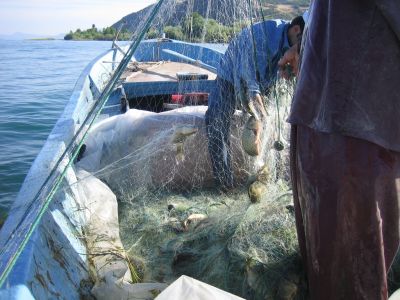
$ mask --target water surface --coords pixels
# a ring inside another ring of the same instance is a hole
[[[93,59],[111,46],[111,42],[89,41],[65,41],[61,40],[43,41],[24,40],[20,41],[12,41],[0,40],[0,158],[0,217],[5,214],[14,200],[27,173],[33,161],[39,152],[56,122],[60,116],[73,90],[76,81],[86,65]]]

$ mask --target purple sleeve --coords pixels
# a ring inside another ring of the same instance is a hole
[[[396,35],[398,40],[400,41],[400,1],[396,0],[375,0],[375,2],[378,8],[387,21],[389,25],[393,31]]]

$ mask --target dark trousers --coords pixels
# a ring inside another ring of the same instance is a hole
[[[229,82],[218,77],[216,80],[216,85],[214,89],[210,94],[208,102],[208,109],[206,113],[205,120],[207,128],[208,142],[208,147],[213,169],[214,178],[217,186],[228,188],[232,187],[234,181],[231,163],[230,132],[231,119],[234,113],[236,106],[236,99],[233,85]]]
[[[400,173],[400,153],[390,151],[370,142],[337,134],[320,133],[304,126],[293,126],[291,137],[291,165],[296,221],[300,250],[304,260],[308,278],[310,298],[314,300],[363,299],[387,299],[387,272],[393,261],[399,245],[399,203]]]

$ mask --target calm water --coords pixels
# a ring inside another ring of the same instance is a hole
[[[73,90],[75,83],[84,67],[95,57],[111,46],[111,42],[102,42],[52,41],[8,41],[0,40],[0,170],[0,216],[6,212],[15,198],[24,179],[33,161],[42,147],[48,135],[61,114]]]

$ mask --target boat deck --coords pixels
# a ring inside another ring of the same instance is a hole
[[[122,76],[125,82],[177,82],[179,81],[177,73],[181,73],[200,74],[208,76],[207,80],[215,80],[216,76],[217,75],[199,66],[194,65],[185,63],[165,61],[161,61],[159,62],[151,62],[139,63],[135,62],[130,64]]]

